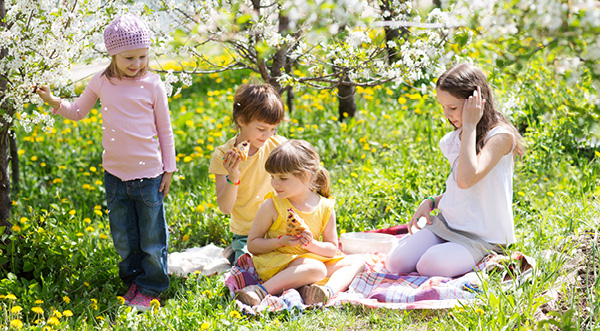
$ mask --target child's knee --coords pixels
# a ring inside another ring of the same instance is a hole
[[[430,277],[434,276],[449,277],[454,277],[463,274],[472,270],[473,264],[472,259],[467,250],[466,256],[462,256],[457,254],[453,256],[449,256],[438,251],[430,250],[423,255],[416,266],[416,270],[420,275]]]
[[[392,273],[409,273],[415,270],[415,266],[413,262],[408,259],[403,257],[399,254],[391,254],[387,258],[385,264],[387,269]]]
[[[308,275],[309,274],[311,278],[314,277],[318,281],[327,277],[328,271],[326,266],[323,262],[315,260],[308,263],[306,270]]]

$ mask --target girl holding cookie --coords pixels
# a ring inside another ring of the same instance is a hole
[[[248,238],[248,249],[253,254],[253,262],[258,274],[265,283],[245,287],[237,292],[238,299],[244,303],[252,306],[258,305],[267,294],[278,294],[288,289],[297,288],[306,305],[325,302],[339,292],[345,290],[357,274],[364,270],[364,261],[359,257],[346,257],[338,251],[338,242],[334,204],[329,192],[329,176],[327,170],[320,166],[320,159],[318,154],[310,143],[302,140],[290,140],[277,147],[272,151],[265,164],[266,171],[271,174],[271,184],[277,194],[262,204],[254,220]],[[328,281],[321,285],[328,276]]]

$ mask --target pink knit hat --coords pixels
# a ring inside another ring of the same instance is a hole
[[[110,23],[104,32],[104,40],[107,51],[112,56],[120,53],[126,51],[143,48],[149,48],[151,41],[151,32],[146,23],[141,18],[127,14],[116,18]]]

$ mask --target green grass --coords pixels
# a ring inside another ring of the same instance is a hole
[[[17,226],[8,247],[2,247],[3,264],[0,270],[0,329],[7,329],[16,319],[32,330],[52,329],[181,330],[211,329],[265,330],[288,329],[292,330],[489,329],[548,329],[553,322],[565,329],[598,329],[600,287],[598,274],[599,152],[577,148],[577,114],[546,109],[551,116],[541,117],[544,111],[536,108],[534,112],[514,113],[515,122],[526,123],[525,140],[529,146],[528,153],[515,165],[514,212],[519,243],[509,247],[509,252],[520,251],[536,259],[538,264],[533,281],[502,291],[496,274],[485,281],[479,305],[439,311],[392,311],[350,306],[323,310],[309,310],[302,313],[268,313],[255,317],[240,316],[230,299],[220,276],[180,278],[172,277],[172,286],[163,295],[164,306],[158,312],[138,314],[121,305],[116,297],[127,290],[117,277],[117,257],[110,238],[102,180],[100,114],[90,114],[85,121],[75,123],[58,119],[52,134],[18,132],[19,157],[21,164],[21,191],[15,195],[11,222]],[[385,87],[358,91],[358,116],[340,124],[337,120],[337,103],[332,93],[300,90],[289,122],[280,125],[279,133],[289,138],[304,138],[316,146],[331,174],[333,195],[337,197],[338,233],[387,227],[406,222],[424,197],[443,192],[449,166],[437,146],[438,140],[450,130],[431,90],[426,96],[407,89],[393,90]],[[170,250],[175,251],[211,243],[225,247],[229,242],[228,219],[216,209],[213,179],[207,174],[211,151],[232,136],[230,113],[233,91],[244,79],[241,73],[199,77],[193,88],[186,89],[170,102],[180,172],[175,174],[166,206],[171,235]],[[566,283],[558,285],[559,298],[555,301],[547,292],[560,277],[576,267],[585,270],[588,286]],[[583,242],[590,246],[580,264],[569,266],[570,259],[580,253]],[[539,313],[545,306],[554,307],[551,322],[541,322]],[[510,82],[500,81],[496,73],[497,96],[507,95]],[[552,98],[574,99],[577,91],[562,91]]]

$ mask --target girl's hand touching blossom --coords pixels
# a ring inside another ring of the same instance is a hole
[[[240,171],[239,166],[241,162],[241,158],[239,154],[233,150],[229,150],[225,155],[223,161],[223,165],[228,172],[228,177],[232,182],[237,183],[241,175]]]
[[[50,90],[51,89],[47,86],[35,86],[35,90],[40,97],[41,97],[43,101],[49,104],[53,109],[57,109],[60,107],[61,99],[54,96],[53,95]]]
[[[462,125],[464,129],[474,129],[479,121],[482,117],[486,100],[482,99],[480,86],[478,86],[476,91],[474,91],[472,96],[465,100],[462,113]]]

